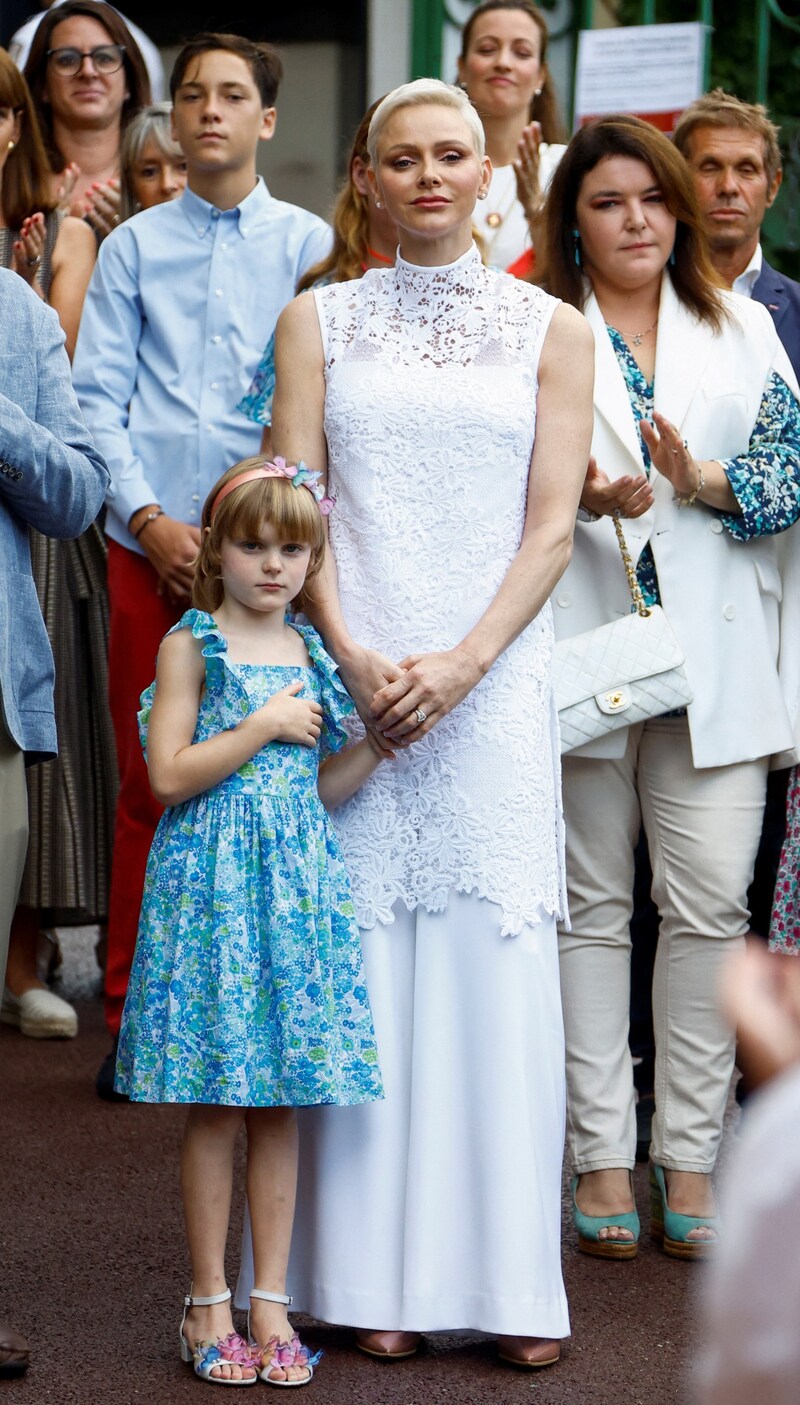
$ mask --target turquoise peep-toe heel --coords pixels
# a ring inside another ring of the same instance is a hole
[[[573,1210],[573,1221],[578,1237],[578,1247],[580,1251],[595,1257],[618,1260],[631,1259],[637,1255],[640,1232],[640,1220],[637,1210],[603,1217],[586,1215],[577,1205],[576,1194],[580,1177],[574,1176],[571,1183]],[[600,1230],[612,1226],[630,1231],[634,1236],[632,1240],[599,1239]]]
[[[714,1253],[720,1230],[720,1216],[694,1217],[672,1211],[668,1206],[666,1181],[663,1168],[651,1163],[649,1170],[651,1209],[651,1236],[667,1256],[687,1260],[708,1258]],[[715,1232],[714,1240],[688,1240],[689,1232],[699,1228],[706,1228]]]

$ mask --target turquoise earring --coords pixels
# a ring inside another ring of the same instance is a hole
[[[574,261],[578,269],[582,267],[580,244],[580,235],[579,230],[576,228],[572,230],[572,235],[574,246]]]

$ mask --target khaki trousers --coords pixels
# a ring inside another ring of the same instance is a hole
[[[4,982],[10,928],[17,901],[27,850],[28,830],[27,789],[25,779],[24,755],[8,734],[0,707],[0,988]]]
[[[655,1098],[651,1158],[657,1164],[673,1170],[710,1172],[715,1164],[734,1059],[734,1039],[718,1012],[716,994],[721,965],[748,930],[747,894],[759,841],[766,790],[767,759],[702,770],[693,767],[687,717],[659,718],[630,728],[626,753],[621,760],[596,760],[567,755],[562,759],[571,932],[559,932],[562,994],[566,1037],[568,1096],[568,1144],[575,1173],[635,1165],[636,1126],[631,1059],[628,1046],[632,896],[635,846],[641,822],[646,830],[653,871],[653,899],[662,915],[652,993],[656,1047]]]

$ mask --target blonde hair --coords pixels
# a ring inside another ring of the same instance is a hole
[[[766,107],[761,104],[749,104],[719,87],[702,96],[685,109],[678,120],[673,136],[673,141],[683,157],[688,159],[691,136],[697,127],[704,126],[715,128],[736,128],[762,136],[764,143],[764,161],[767,178],[770,185],[783,167],[778,140],[779,129],[769,118]]]
[[[254,456],[234,465],[222,475],[211,490],[203,506],[201,543],[194,569],[192,605],[209,613],[219,608],[225,598],[221,572],[221,548],[224,541],[258,536],[266,522],[271,525],[282,540],[301,543],[311,547],[311,557],[303,590],[320,570],[325,550],[325,536],[321,511],[311,492],[302,487],[295,487],[289,478],[258,478],[241,484],[226,496],[212,516],[212,508],[218,494],[231,480],[248,471],[266,465],[269,461],[263,456]]]
[[[402,85],[391,91],[377,107],[371,120],[367,140],[367,147],[372,167],[376,168],[378,143],[385,127],[396,111],[407,107],[436,105],[453,109],[459,113],[469,130],[478,159],[482,162],[485,156],[485,133],[479,116],[463,90],[437,79],[422,78]]]

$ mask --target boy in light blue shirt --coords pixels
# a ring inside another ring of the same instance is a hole
[[[219,474],[231,463],[258,452],[261,431],[236,410],[278,318],[304,271],[328,253],[331,231],[316,215],[273,198],[255,171],[258,142],[272,138],[276,121],[275,98],[283,69],[272,48],[232,34],[202,34],[183,47],[171,77],[174,133],[187,158],[188,186],[180,198],[137,214],[104,240],[85,303],[73,368],[75,387],[88,424],[111,472],[106,528],[109,537],[110,699],[120,770],[109,908],[105,1019],[116,1041],[136,937],[146,860],[160,810],[151,794],[135,728],[139,694],[151,681],[159,641],[187,606],[203,500]],[[97,1089],[101,1096],[113,1098],[114,1051],[101,1068]]]

